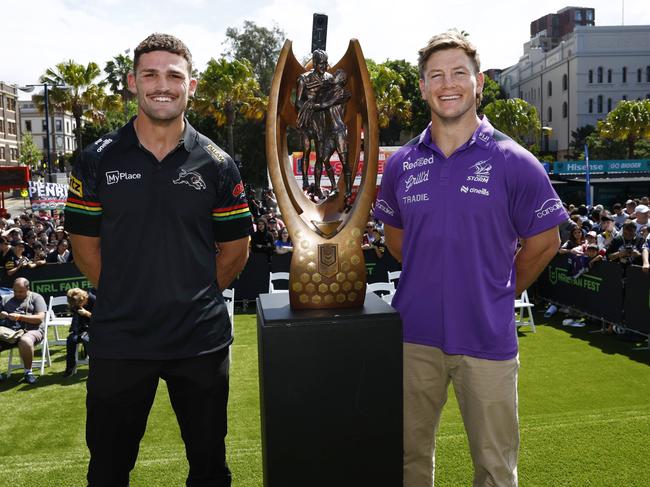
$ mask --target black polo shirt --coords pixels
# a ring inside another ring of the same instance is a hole
[[[99,358],[150,359],[187,358],[219,350],[232,342],[232,332],[223,298],[215,280],[215,242],[227,242],[248,236],[251,230],[251,217],[239,173],[231,158],[207,138],[197,132],[185,120],[186,128],[178,146],[160,162],[138,142],[132,121],[85,148],[76,163],[71,176],[65,214],[66,229],[69,233],[101,238],[101,271],[91,333],[90,355]]]

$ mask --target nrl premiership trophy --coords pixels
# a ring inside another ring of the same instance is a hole
[[[267,120],[266,147],[270,175],[282,216],[288,228],[294,247],[290,270],[289,294],[291,309],[312,309],[358,307],[364,304],[366,289],[366,274],[361,238],[376,191],[378,148],[378,130],[375,100],[363,54],[358,41],[352,38],[345,56],[334,66],[329,66],[327,53],[322,49],[313,49],[311,62],[305,67],[298,62],[293,54],[291,41],[287,40],[282,48],[271,87]],[[295,178],[288,160],[287,127],[293,127],[299,132],[303,154],[301,163],[302,185]],[[356,196],[351,203],[353,177],[357,174],[364,131],[362,177]],[[338,182],[330,160],[335,151],[343,167]],[[313,186],[309,181],[309,163],[312,147],[316,157]],[[326,196],[320,186],[324,170],[331,186],[331,192]]]

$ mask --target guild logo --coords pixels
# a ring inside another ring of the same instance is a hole
[[[176,185],[185,184],[197,190],[206,190],[206,185],[202,177],[198,172],[194,171],[187,171],[184,169],[180,169],[178,177],[171,182]]]
[[[429,171],[425,170],[416,175],[410,175],[405,181],[405,192],[407,192],[414,186],[422,183],[428,181]]]

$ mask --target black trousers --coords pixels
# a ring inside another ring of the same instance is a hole
[[[148,415],[154,399],[160,377],[166,381],[172,406],[177,417],[189,464],[188,487],[231,487],[231,477],[225,455],[225,438],[227,431],[227,404],[229,388],[229,355],[227,348],[218,352],[189,359],[156,361],[140,360],[115,360],[91,358],[87,386],[87,407],[86,440],[91,454],[87,478],[89,487],[125,487],[129,485],[129,474],[136,462],[140,441],[145,432]]]
[[[66,340],[66,370],[72,370],[76,365],[75,353],[78,344],[82,342],[85,350],[89,342],[89,337],[87,333],[70,333]]]

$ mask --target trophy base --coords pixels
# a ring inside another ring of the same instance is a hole
[[[332,310],[291,310],[287,294],[260,294],[257,304],[261,420],[265,487],[355,487],[370,485],[402,486],[403,467],[402,454],[402,327],[398,313],[373,293],[369,294],[362,308]]]

